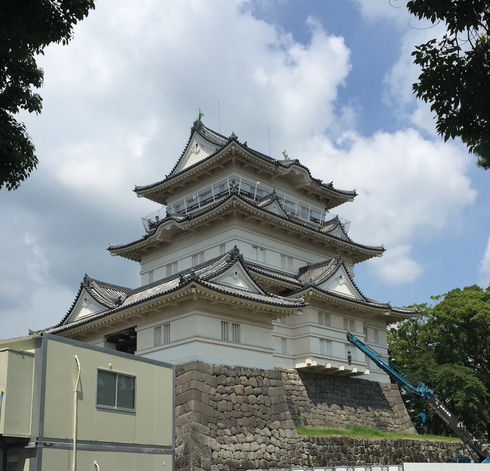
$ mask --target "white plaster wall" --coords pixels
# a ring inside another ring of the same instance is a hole
[[[138,352],[142,356],[171,363],[178,364],[196,360],[214,364],[232,366],[242,366],[266,369],[270,369],[274,368],[273,355],[273,349],[259,348],[260,347],[250,348],[242,344],[236,344],[228,342],[217,342],[205,341],[202,339],[189,339],[179,344],[171,345],[164,349],[155,350],[147,352]]]
[[[288,271],[281,267],[281,254],[287,255],[293,258],[292,270],[288,272],[295,275],[302,266],[321,262],[328,258],[336,255],[334,251],[319,253],[311,248],[311,244],[287,236],[279,231],[270,234],[270,230],[254,224],[240,221],[240,225],[226,223],[221,231],[218,227],[207,228],[200,228],[199,233],[200,238],[198,244],[190,234],[177,237],[172,242],[161,247],[142,257],[141,264],[141,281],[142,285],[149,283],[148,271],[153,270],[154,281],[166,277],[166,265],[178,261],[178,272],[192,267],[192,255],[199,252],[204,251],[204,260],[207,261],[219,255],[219,246],[224,243],[226,252],[236,244],[246,260],[254,261],[253,246],[258,246],[266,250],[264,265],[279,270]]]

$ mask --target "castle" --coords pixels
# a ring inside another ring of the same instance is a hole
[[[354,268],[357,263],[382,255],[385,248],[357,243],[348,236],[349,222],[330,212],[336,207],[354,200],[357,193],[338,189],[313,177],[308,168],[295,159],[276,159],[252,149],[234,134],[226,137],[206,127],[200,118],[193,124],[185,149],[170,173],[159,182],[134,188],[135,193],[158,204],[160,209],[143,219],[145,234],[138,240],[109,247],[110,253],[140,263],[141,287],[130,289],[85,277],[69,311],[59,324],[46,330],[50,333],[174,364],[182,364],[198,360],[210,364],[266,369],[281,368],[341,376],[359,376],[367,380],[389,382],[388,376],[347,342],[345,333],[349,330],[381,354],[387,351],[386,328],[388,324],[413,316],[416,311],[373,300],[364,295],[354,281]]]

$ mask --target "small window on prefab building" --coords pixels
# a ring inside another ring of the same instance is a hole
[[[98,370],[97,375],[97,407],[110,408],[109,409],[135,411],[135,378],[136,377],[104,370]]]
[[[136,343],[136,334],[135,327],[131,327],[131,328],[121,331],[110,334],[105,337],[106,346],[110,348],[112,346],[118,351],[133,354],[135,353],[137,344]]]

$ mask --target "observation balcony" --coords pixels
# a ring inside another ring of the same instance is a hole
[[[142,222],[147,232],[157,226],[161,220],[170,215],[186,216],[204,208],[228,195],[233,191],[258,204],[270,197],[274,190],[263,185],[259,182],[252,182],[237,176],[231,176],[174,202],[166,207],[162,207],[142,218]],[[337,216],[329,212],[307,203],[276,192],[276,196],[281,204],[286,214],[295,219],[320,228],[326,225]],[[345,231],[348,232],[351,221],[338,217]]]

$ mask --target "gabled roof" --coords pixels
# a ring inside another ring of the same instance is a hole
[[[68,312],[61,322],[70,322],[75,319],[86,317],[106,310],[114,308],[119,305],[131,290],[127,288],[99,281],[92,278],[85,274],[73,303]]]
[[[225,146],[229,139],[222,135],[205,127],[201,121],[195,121],[192,126],[189,139],[183,152],[169,175],[171,176],[176,174],[214,153],[224,146]]]
[[[357,243],[351,240],[342,229],[340,233],[342,237],[337,236],[335,230],[323,231],[321,226],[316,227],[297,218],[290,216],[274,207],[270,209],[265,205],[258,204],[232,191],[228,195],[199,211],[183,216],[166,215],[167,217],[161,220],[146,234],[141,238],[135,241],[119,245],[111,245],[107,248],[112,254],[122,256],[132,260],[139,261],[141,252],[154,245],[158,245],[162,242],[171,242],[176,234],[189,229],[214,217],[229,207],[235,211],[238,207],[233,203],[238,200],[243,211],[262,213],[262,217],[273,218],[277,225],[286,227],[290,230],[296,230],[302,233],[308,233],[319,240],[323,240],[336,246],[340,249],[349,251],[356,254],[357,262],[381,255],[385,249],[381,246],[369,246]]]
[[[274,189],[270,194],[260,200],[257,204],[258,207],[266,209],[271,212],[278,214],[286,218],[291,219],[291,217],[287,214],[282,205]]]
[[[355,191],[335,189],[332,182],[325,184],[319,179],[312,177],[310,170],[296,159],[292,160],[275,159],[252,149],[245,143],[240,143],[234,132],[228,139],[208,128],[200,121],[196,121],[191,129],[191,135],[181,156],[172,170],[164,179],[148,185],[136,186],[134,190],[140,197],[144,197],[163,205],[167,205],[167,198],[170,193],[170,189],[174,189],[177,184],[190,178],[200,177],[224,158],[239,157],[247,160],[274,176],[280,176],[293,180],[296,186],[301,186],[321,196],[327,206],[331,208],[354,199],[356,195]]]
[[[44,331],[51,333],[59,333],[93,323],[115,315],[124,315],[137,309],[141,310],[149,302],[160,300],[175,294],[181,295],[185,292],[190,292],[200,289],[201,295],[206,291],[208,295],[218,294],[226,296],[230,303],[237,302],[241,304],[256,305],[257,309],[265,314],[272,309],[290,313],[307,306],[301,297],[290,298],[279,296],[265,291],[256,282],[247,267],[239,251],[236,247],[223,256],[176,275],[133,290],[124,289],[112,296],[112,300],[103,310],[97,310],[82,316],[73,316],[73,307],[60,323]],[[112,286],[97,281],[97,293],[105,293],[105,288],[100,288],[101,285]],[[91,283],[95,281],[86,276],[84,282]],[[80,296],[80,291],[74,304],[75,307]]]
[[[333,292],[359,300],[367,302],[367,298],[361,292],[356,285],[345,264],[340,255],[337,256],[328,261],[308,266],[300,269],[298,279],[302,283],[304,287],[314,287],[325,292]]]
[[[331,259],[301,268],[296,276],[289,275],[278,271],[262,267],[254,263],[247,263],[249,269],[263,279],[275,280],[282,285],[287,296],[315,297],[324,300],[328,300],[337,304],[343,304],[357,307],[362,310],[369,311],[371,315],[384,316],[391,322],[414,316],[418,311],[413,308],[404,308],[393,306],[389,303],[379,302],[366,297],[357,286],[341,256],[337,256]]]

